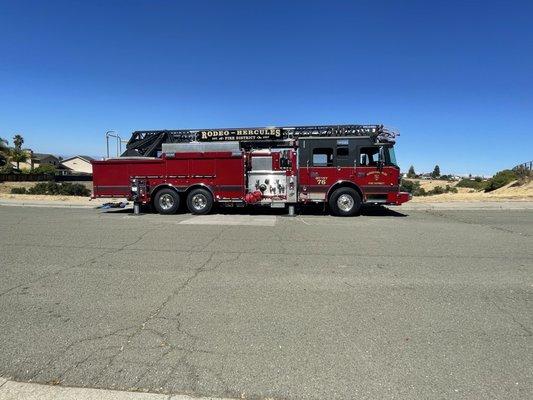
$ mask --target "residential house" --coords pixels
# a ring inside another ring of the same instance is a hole
[[[21,170],[25,169],[32,170],[40,166],[45,165],[50,165],[57,168],[60,168],[60,162],[59,158],[51,154],[39,153],[35,153],[31,150],[25,149],[28,155],[27,161],[18,163]],[[15,168],[17,165],[17,163],[12,161],[11,163]]]
[[[92,166],[91,161],[95,160],[92,157],[84,155],[78,155],[62,160],[61,165],[66,168],[70,169],[72,173],[88,174],[92,174]]]

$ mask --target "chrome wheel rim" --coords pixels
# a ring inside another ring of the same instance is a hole
[[[172,195],[166,193],[159,197],[159,204],[162,209],[164,210],[168,210],[172,208],[174,204],[174,199]]]
[[[200,211],[206,208],[207,204],[207,197],[203,194],[198,193],[194,195],[191,200],[192,205],[195,210]]]
[[[354,204],[354,200],[353,199],[350,195],[346,194],[342,194],[337,200],[337,205],[339,209],[345,212],[349,211],[353,208]]]

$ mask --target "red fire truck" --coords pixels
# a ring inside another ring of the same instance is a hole
[[[192,214],[208,214],[215,203],[227,206],[240,206],[251,204],[294,210],[294,204],[327,203],[332,213],[339,216],[350,216],[358,213],[363,203],[399,205],[409,200],[409,193],[399,192],[400,170],[395,159],[394,148],[396,133],[380,125],[328,125],[314,126],[148,131],[137,131],[133,133],[122,156],[93,162],[93,198],[126,198],[138,205],[151,204],[161,214],[176,214],[183,202]]]

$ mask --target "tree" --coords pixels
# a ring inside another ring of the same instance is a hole
[[[19,148],[13,148],[11,152],[10,157],[12,161],[16,162],[17,166],[17,169],[19,169],[19,163],[27,161],[28,157],[26,152],[23,150]]]
[[[414,168],[415,167],[411,165],[409,169],[407,174],[407,178],[416,178],[416,173]]]
[[[512,170],[502,170],[496,174],[489,180],[485,191],[488,192],[498,189],[510,183],[518,178],[516,172]]]
[[[23,138],[20,134],[16,134],[13,138],[13,143],[16,150],[21,150],[22,146],[23,142],[24,144],[24,140]]]
[[[8,156],[9,154],[8,141],[2,138],[0,138],[0,166],[6,165]]]
[[[431,174],[432,177],[435,178],[439,178],[440,176],[440,168],[437,164]]]

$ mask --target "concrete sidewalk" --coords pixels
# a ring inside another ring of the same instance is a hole
[[[105,203],[110,202],[118,202],[122,199],[115,200],[111,199],[97,199],[92,201],[82,202],[56,201],[29,200],[11,199],[0,199],[0,206],[38,207],[57,208],[66,208],[89,209],[98,207]]]
[[[0,400],[230,400],[210,397],[195,398],[185,395],[174,395],[134,392],[119,391],[88,388],[77,388],[47,385],[12,381],[0,377]]]

